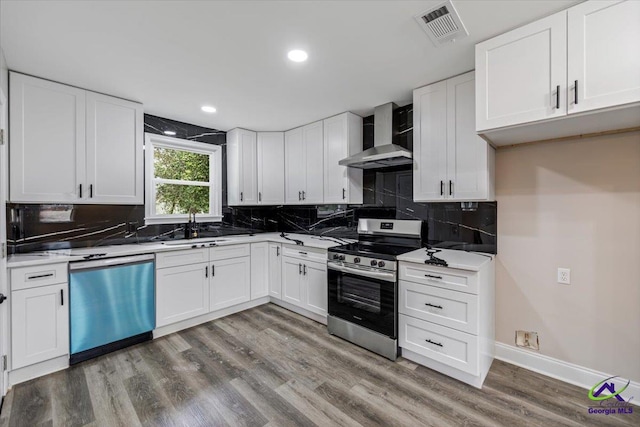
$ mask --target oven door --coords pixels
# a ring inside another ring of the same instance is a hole
[[[396,338],[397,332],[397,291],[396,274],[392,272],[385,272],[347,267],[338,263],[328,262],[328,310],[330,315],[349,321],[392,338]]]

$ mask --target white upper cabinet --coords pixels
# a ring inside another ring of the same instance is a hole
[[[568,9],[568,71],[569,97],[568,110],[569,114],[640,101],[640,1],[587,1]]]
[[[81,187],[85,182],[85,91],[80,89],[16,73],[10,73],[10,201],[15,202],[78,202],[81,198]],[[88,189],[85,185],[83,197]]]
[[[141,104],[87,91],[86,98],[86,145],[88,197],[90,203],[137,204],[143,202],[143,145],[139,142],[143,140],[143,109]]]
[[[285,165],[284,132],[257,132],[257,164],[258,198],[258,204],[263,205],[279,205],[285,203]]]
[[[447,162],[447,82],[443,81],[417,89],[413,93],[414,130],[413,155],[414,159],[413,170],[413,197],[415,201],[422,201],[445,200],[445,186]]]
[[[305,149],[304,163],[305,167],[306,183],[306,188],[303,189],[303,204],[312,204],[323,203],[324,193],[324,184],[323,180],[324,172],[324,164],[323,157],[324,153],[323,132],[323,122],[319,121],[303,127],[303,137]]]
[[[447,178],[445,194],[448,200],[494,200],[494,162],[495,150],[475,132],[475,84],[474,73],[470,72],[447,80]]]
[[[257,162],[257,137],[256,132],[236,128],[227,133],[227,196],[229,205],[256,205],[258,201]]]
[[[472,201],[493,200],[494,158],[494,149],[475,132],[475,98],[474,73],[471,72],[415,90],[413,107],[414,117],[414,169],[413,173],[414,187],[414,200],[419,202],[440,201]]]
[[[290,204],[312,204],[323,203],[324,191],[323,178],[324,174],[323,155],[323,122],[319,121],[308,125],[285,132],[285,203]]]
[[[298,128],[285,132],[285,204],[302,204],[302,190],[306,185],[306,177],[304,169],[304,148],[302,128]]]
[[[362,118],[354,114],[348,112],[324,120],[324,203],[331,204],[361,204],[363,200],[363,173],[361,169],[344,167],[338,164],[339,161],[351,155],[361,152],[363,144],[362,125]]]
[[[504,145],[599,133],[614,130],[637,128],[640,124],[640,2],[633,0],[620,1],[585,1],[566,10],[511,31],[476,45],[476,130],[495,145]]]
[[[477,91],[476,130],[480,131],[566,115],[566,57],[567,53],[566,34],[566,10],[496,37],[476,45],[476,79]]]
[[[18,202],[143,204],[143,105],[16,73],[10,73],[10,201]]]

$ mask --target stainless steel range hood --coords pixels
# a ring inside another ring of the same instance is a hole
[[[374,147],[346,158],[339,161],[339,164],[343,166],[365,169],[383,168],[387,167],[404,165],[413,163],[412,152],[403,147],[392,143],[393,131],[392,116],[393,118],[393,110],[396,106],[392,103],[389,103],[376,107],[374,111]]]

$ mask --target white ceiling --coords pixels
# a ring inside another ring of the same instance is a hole
[[[410,102],[412,89],[473,69],[475,43],[570,6],[578,1],[489,1],[453,0],[470,36],[453,44],[436,48],[412,17],[442,1],[84,1],[19,1],[1,0],[0,5],[0,43],[10,69],[100,92],[142,102],[147,113],[223,130],[239,126],[255,130],[285,130],[345,111],[366,115],[371,113],[374,106],[391,101],[402,105]],[[290,63],[286,58],[287,50],[301,47],[309,52],[309,61],[301,64]],[[215,106],[219,112],[209,115],[199,110],[204,103]]]

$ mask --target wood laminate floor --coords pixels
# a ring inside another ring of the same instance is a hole
[[[314,426],[511,426],[640,426],[640,414],[591,415],[587,413],[589,402],[586,390],[498,361],[494,363],[481,391],[403,359],[394,363],[328,334],[324,326],[274,305],[268,304],[85,362],[66,370],[17,385],[7,394],[0,418],[1,426]]]

